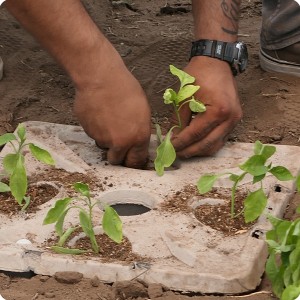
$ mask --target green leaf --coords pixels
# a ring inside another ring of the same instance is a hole
[[[206,111],[206,107],[205,106],[202,102],[196,101],[194,97],[192,97],[192,98],[189,102],[189,107],[191,111],[197,113],[201,112],[205,112]]]
[[[280,299],[283,300],[295,300],[300,294],[300,286],[290,285],[284,290]]]
[[[6,133],[0,136],[0,146],[1,146],[11,141],[16,140],[16,136],[14,134],[10,133]]]
[[[195,78],[190,75],[187,73],[179,69],[172,65],[170,65],[170,71],[173,75],[178,77],[180,81],[180,88],[181,88],[187,84],[190,84],[195,82]]]
[[[249,193],[244,202],[244,206],[245,210],[244,211],[245,221],[246,223],[251,222],[257,219],[263,212],[266,206],[267,202],[267,198],[263,190],[262,189],[258,189],[257,191]]]
[[[263,175],[253,176],[253,182],[252,183],[254,184],[263,180],[266,174],[261,174]]]
[[[273,283],[276,279],[278,275],[279,271],[279,269],[276,262],[276,256],[274,251],[271,251],[271,252],[267,260],[266,265],[266,273],[271,282]]]
[[[9,186],[6,184],[2,182],[0,182],[0,193],[9,192],[11,191]]]
[[[177,97],[176,104],[178,104],[183,101],[191,97],[199,90],[200,86],[191,85],[187,85],[183,87],[178,91]]]
[[[300,206],[298,206],[296,210],[297,213],[300,213]]]
[[[21,141],[22,144],[26,139],[26,132],[25,128],[23,124],[19,124],[17,128],[17,134]]]
[[[49,165],[55,165],[55,161],[53,159],[51,155],[48,151],[37,146],[32,143],[30,143],[29,146],[29,148],[32,154],[35,158],[41,162],[42,162]]]
[[[11,175],[13,172],[15,168],[20,155],[18,154],[8,154],[4,157],[3,162],[3,166],[6,172]],[[24,156],[22,155],[23,165],[24,163]]]
[[[298,176],[297,176],[296,180],[295,184],[296,182],[296,188],[299,194],[300,192],[300,175]]]
[[[276,151],[276,147],[274,146],[267,145],[263,145],[260,141],[256,141],[254,147],[254,153],[257,155],[262,155],[264,157],[265,161],[273,155]]]
[[[64,212],[69,203],[72,201],[72,198],[67,197],[67,198],[57,200],[54,207],[49,210],[43,222],[43,225],[50,224],[57,222],[61,216]]]
[[[278,179],[278,180],[283,181],[293,180],[294,178],[294,177],[288,169],[282,166],[277,166],[268,171],[273,175]]]
[[[169,131],[162,143],[158,146],[156,150],[156,154],[157,154],[155,159],[154,164],[156,172],[161,177],[164,173],[164,168],[169,167],[170,167],[175,160],[176,158],[176,152],[173,145],[172,144],[170,138],[171,131]]]
[[[155,124],[156,129],[156,133],[157,137],[159,143],[162,143],[163,141],[161,128],[159,124]]]
[[[229,177],[230,180],[234,182],[237,182],[239,180],[240,176],[235,174],[231,174]]]
[[[55,226],[55,230],[58,236],[60,237],[64,234],[63,227],[64,221],[67,214],[70,209],[71,208],[68,208],[64,210],[60,215],[56,222]],[[50,224],[49,222],[48,224]]]
[[[24,196],[23,200],[25,201],[25,204],[23,205],[21,210],[24,211],[26,210],[29,205],[31,200],[30,196]]]
[[[121,243],[123,237],[122,228],[122,222],[119,216],[115,210],[111,207],[106,205],[104,214],[102,220],[102,226],[104,231],[111,239],[117,243]]]
[[[254,176],[259,176],[267,173],[268,172],[268,168],[264,165],[265,161],[264,157],[260,155],[255,155],[251,157],[244,163],[245,164],[240,165],[240,169],[244,171],[249,173]]]
[[[19,204],[21,205],[22,202],[25,195],[27,191],[27,176],[25,167],[23,161],[23,156],[20,154],[18,154],[18,158],[14,169],[13,172],[10,177],[9,184],[11,191],[12,194]]]
[[[177,94],[173,89],[169,88],[167,89],[166,89],[163,96],[164,102],[165,104],[169,104],[176,103],[177,101]]]
[[[268,217],[268,219],[274,228],[276,228],[279,224],[283,222],[284,221],[280,219],[273,216],[274,215],[268,214],[267,219]]]
[[[76,182],[73,186],[76,191],[80,193],[84,196],[88,198],[90,198],[90,193],[89,186],[87,184],[79,182]]]
[[[212,190],[213,186],[215,182],[220,176],[220,175],[211,174],[208,174],[201,176],[197,183],[197,187],[200,194],[204,194]]]
[[[63,246],[67,240],[71,235],[77,228],[78,227],[69,227],[65,232],[60,235],[60,238],[57,244],[57,246],[62,247],[63,247]]]
[[[51,249],[56,252],[62,254],[66,254],[77,255],[82,254],[88,251],[85,250],[75,249],[66,248],[57,246],[52,246]]]

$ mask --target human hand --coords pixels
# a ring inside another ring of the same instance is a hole
[[[211,58],[210,57],[193,57],[187,66],[184,71],[196,78],[195,84],[200,86],[200,90],[196,93],[195,98],[203,102],[206,106],[206,112],[197,114],[193,119],[188,105],[184,105],[180,111],[180,115],[182,122],[182,129],[176,129],[172,138],[172,142],[177,152],[177,156],[181,158],[189,158],[195,156],[207,156],[212,155],[220,149],[225,143],[229,134],[240,120],[242,117],[242,112],[239,100],[236,83],[228,63]],[[174,115],[172,118],[172,124],[177,124],[177,120]]]
[[[105,55],[99,67],[100,72],[95,71],[92,75],[93,79],[97,78],[97,82],[92,84],[86,82],[82,85],[76,88],[76,96],[74,109],[80,123],[88,135],[95,140],[98,146],[104,149],[108,149],[107,157],[110,164],[123,164],[128,167],[137,168],[141,168],[146,164],[148,156],[148,149],[151,131],[151,118],[150,109],[145,95],[139,83],[128,70],[121,59],[112,47]]]

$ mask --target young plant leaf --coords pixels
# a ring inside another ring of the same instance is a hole
[[[9,142],[15,140],[16,140],[16,136],[14,134],[10,133],[6,133],[0,136],[0,146],[4,145]]]
[[[64,209],[57,220],[55,226],[55,230],[56,232],[59,237],[62,237],[64,233],[63,226],[65,218],[68,212],[71,208],[66,208],[68,209]],[[51,223],[46,223],[49,224]]]
[[[58,240],[57,246],[62,247],[63,247],[63,246],[67,240],[71,235],[77,228],[78,227],[69,227],[63,234],[59,235],[60,237],[59,242]]]
[[[191,85],[187,85],[183,87],[179,90],[179,91],[177,95],[176,104],[178,104],[183,101],[193,96],[200,88],[200,86]]]
[[[249,173],[253,176],[259,176],[267,173],[268,172],[268,168],[264,165],[265,161],[264,157],[261,155],[254,155],[248,159],[245,163],[239,166],[241,170],[242,170]]]
[[[10,177],[9,184],[11,191],[12,194],[19,204],[21,205],[22,202],[25,195],[27,191],[27,176],[25,167],[23,161],[23,156],[19,153],[18,156],[17,162],[13,171],[13,172]]]
[[[50,224],[57,222],[58,220],[64,212],[69,203],[72,201],[72,198],[67,197],[67,198],[57,200],[54,207],[49,210],[43,222],[43,225]]]
[[[246,223],[251,222],[257,219],[263,212],[266,206],[267,202],[267,198],[263,190],[262,189],[258,189],[257,191],[249,193],[244,202],[244,209],[245,207],[244,213],[245,221]]]
[[[29,197],[31,196],[24,196],[23,200],[25,201],[25,204],[23,205],[21,210],[24,211],[26,210],[30,203],[31,198]]]
[[[51,249],[56,252],[62,254],[66,254],[77,255],[82,254],[86,252],[86,250],[75,249],[67,248],[56,246],[52,246]]]
[[[170,139],[171,131],[169,131],[166,136],[162,143],[157,147],[156,151],[157,155],[155,159],[154,164],[156,172],[160,177],[164,174],[164,170],[166,167],[170,167],[175,160],[176,158],[176,153]]]
[[[9,186],[6,184],[2,182],[0,182],[0,193],[9,192],[11,191]]]
[[[11,153],[6,155],[3,160],[3,166],[5,171],[10,175],[12,174],[16,166],[18,160],[20,156],[19,154],[15,154]],[[21,157],[23,165],[25,160],[23,155]]]
[[[25,128],[23,124],[19,124],[17,128],[17,134],[21,141],[22,144],[26,139],[26,132]]]
[[[197,187],[200,194],[204,194],[212,190],[213,186],[215,182],[220,176],[221,175],[215,175],[213,174],[209,175],[210,174],[201,176],[197,183]]]
[[[189,107],[191,111],[196,113],[201,112],[205,112],[206,110],[206,108],[204,104],[200,102],[196,101],[194,97],[192,97],[192,98],[189,102]]]
[[[90,193],[89,186],[87,184],[79,182],[78,182],[73,185],[73,186],[76,191],[80,193],[84,196],[88,198],[90,198]]]
[[[295,300],[299,299],[300,291],[300,286],[293,285],[289,285],[283,292],[280,299],[283,300]]]
[[[165,104],[169,104],[176,103],[177,98],[177,94],[173,89],[169,88],[167,89],[166,89],[163,96],[164,102]]]
[[[163,143],[161,142],[163,141],[161,128],[159,124],[155,124],[156,129],[156,133],[157,137],[159,143]]]
[[[178,77],[180,81],[180,88],[188,84],[191,84],[195,82],[195,78],[190,75],[187,73],[179,69],[172,65],[170,65],[170,71],[173,75]]]
[[[122,222],[119,216],[115,210],[111,207],[106,205],[104,214],[102,220],[102,226],[104,231],[111,239],[117,243],[121,243],[123,237],[122,230]]]
[[[254,184],[261,181],[265,178],[266,174],[261,174],[263,175],[253,176],[253,180],[252,183]]]
[[[276,148],[275,146],[267,145],[262,144],[260,141],[256,141],[254,145],[254,151],[255,155],[262,155],[264,157],[265,161],[269,158],[276,152]]]
[[[55,165],[55,163],[51,155],[48,151],[37,146],[32,143],[30,143],[29,146],[29,148],[32,154],[35,158],[41,162],[42,162],[49,165]]]
[[[278,180],[283,181],[287,181],[295,179],[294,177],[288,169],[282,166],[277,166],[275,167],[274,167],[270,170],[269,171],[271,174],[275,176]]]

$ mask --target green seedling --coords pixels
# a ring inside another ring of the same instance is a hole
[[[195,82],[195,78],[183,71],[178,69],[172,65],[170,65],[170,72],[175,76],[177,76],[180,82],[180,87],[178,93],[171,88],[166,89],[163,96],[164,103],[173,105],[174,110],[176,114],[178,122],[178,125],[173,126],[168,132],[164,138],[162,136],[160,127],[157,123],[156,126],[158,140],[160,144],[156,150],[156,157],[154,163],[155,169],[158,175],[161,176],[164,174],[164,169],[171,166],[174,162],[176,158],[176,152],[171,142],[172,132],[175,128],[182,128],[181,120],[179,113],[182,106],[188,104],[191,111],[197,113],[206,111],[206,108],[204,104],[194,98],[194,94],[199,90],[200,86],[194,85],[192,84]]]
[[[266,273],[272,284],[272,288],[275,295],[282,300],[295,300],[300,294],[300,217],[293,221],[281,220],[269,215],[268,218],[274,228],[266,233],[266,242],[268,243],[269,255],[266,265]],[[300,214],[300,205],[296,210]],[[298,186],[298,191],[300,191],[300,183]]]
[[[68,248],[64,246],[67,240],[76,229],[81,228],[91,242],[93,253],[99,253],[99,246],[96,240],[93,222],[93,209],[99,202],[92,199],[88,185],[83,183],[78,182],[73,185],[75,191],[79,193],[80,197],[69,197],[57,200],[54,207],[49,210],[43,222],[43,225],[51,224],[55,223],[55,229],[59,239],[57,245],[51,247],[53,250],[59,253],[70,254],[80,254],[87,251],[84,250]],[[105,205],[101,224],[104,231],[111,239],[117,243],[121,242],[123,237],[122,230],[122,223],[116,211],[112,207]],[[74,227],[70,227],[64,230],[64,222],[66,216],[71,209],[79,209],[79,221],[80,225]],[[85,207],[73,203],[76,201],[82,202],[87,207]]]
[[[267,163],[268,159],[276,152],[275,146],[267,145],[263,145],[260,141],[256,141],[254,145],[254,155],[252,156],[245,162],[239,166],[242,172],[241,174],[226,173],[218,174],[205,174],[197,181],[197,187],[200,194],[204,194],[211,191],[216,181],[223,176],[229,176],[229,178],[233,183],[231,191],[231,217],[233,218],[237,216],[235,213],[235,196],[238,185],[244,178],[248,174],[253,177],[252,184],[260,183],[260,187],[255,191],[249,192],[244,202],[244,207],[243,211],[246,224],[255,220],[263,213],[267,203],[267,196],[263,189],[263,180],[269,172],[279,180],[284,181],[295,180],[295,178],[288,169],[282,166],[272,166],[272,163]]]
[[[25,161],[24,151],[27,147],[32,155],[39,161],[49,165],[54,165],[55,163],[52,157],[49,152],[39,147],[32,143],[26,143],[26,129],[21,123],[17,128],[16,134],[12,133],[7,133],[0,136],[0,146],[10,143],[15,153],[10,153],[4,156],[2,162],[3,168],[5,172],[4,176],[9,176],[9,183],[8,185],[3,182],[0,182],[0,192],[10,192],[16,200],[21,207],[22,205],[22,210],[26,210],[26,209],[30,203],[30,197],[26,196],[28,185],[27,174],[26,170]]]

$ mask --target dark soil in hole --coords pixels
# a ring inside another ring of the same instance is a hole
[[[114,262],[112,261],[124,262],[145,261],[145,257],[140,256],[132,251],[132,245],[127,237],[123,237],[122,242],[118,244],[112,240],[105,234],[96,235],[96,240],[98,244],[100,249],[99,254],[93,253],[91,243],[88,237],[84,237],[79,239],[72,248],[80,249],[83,250],[87,250],[87,252],[80,255],[80,258],[99,257],[101,258],[102,262]],[[51,247],[57,243],[57,238],[47,240],[47,247]],[[66,243],[67,246],[68,241],[82,232],[79,228],[72,234]]]
[[[204,195],[200,195],[195,185],[187,185],[181,190],[176,192],[172,195],[168,196],[168,199],[161,205],[161,209],[172,212],[193,213],[195,216],[201,223],[221,232],[225,235],[231,235],[241,233],[252,227],[253,223],[245,223],[243,214],[242,213],[237,217],[231,219],[231,198],[230,191],[226,189],[215,189],[211,192],[207,193]],[[247,195],[245,192],[237,191],[235,202],[235,214],[239,214],[243,208],[243,202]],[[201,203],[200,201],[208,198],[211,198],[224,201],[224,204],[206,204],[200,205],[194,209],[190,205],[192,199],[195,199]]]
[[[103,184],[93,179],[96,177],[92,175],[94,174],[70,173],[61,169],[49,168],[39,174],[34,174],[28,178],[28,183],[29,187],[26,195],[30,197],[31,201],[27,209],[26,208],[26,213],[33,213],[39,210],[39,206],[45,203],[53,198],[59,192],[56,188],[46,183],[38,184],[35,183],[42,182],[54,182],[58,184],[58,186],[63,186],[69,195],[72,196],[76,194],[73,188],[73,184],[77,182],[82,182],[88,184],[91,190],[99,190],[103,191],[104,189]],[[13,197],[9,191],[5,193],[0,193],[0,212],[10,216],[17,214],[22,208]],[[8,179],[1,180],[7,184],[8,184]]]

